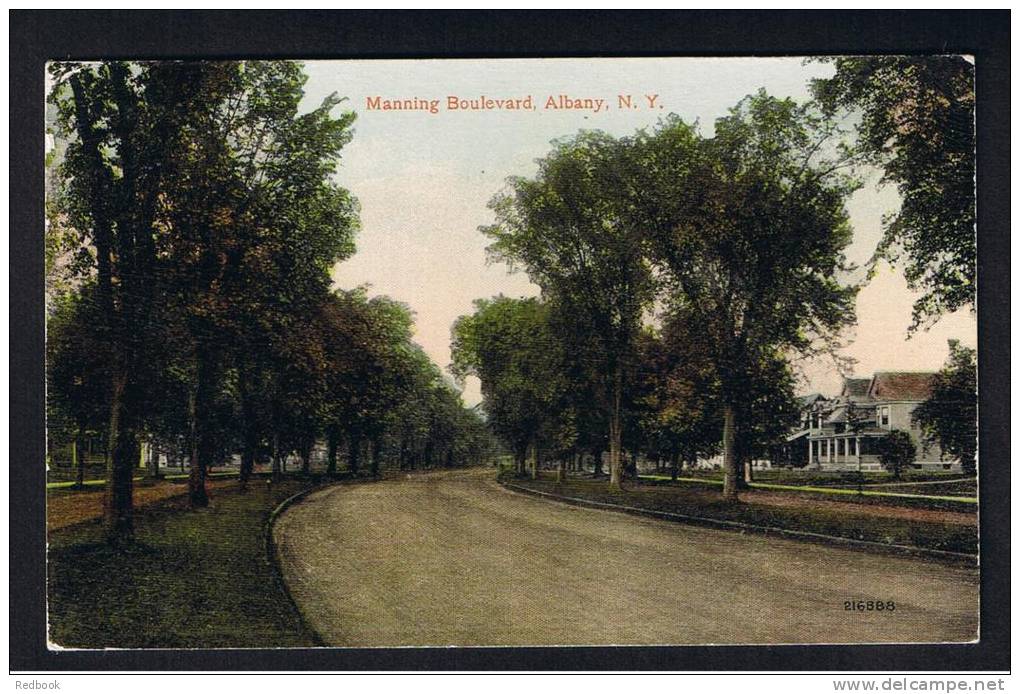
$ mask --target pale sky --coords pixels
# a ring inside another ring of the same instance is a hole
[[[362,225],[355,255],[332,271],[336,285],[347,288],[370,283],[372,294],[385,294],[408,304],[416,315],[415,339],[441,368],[449,363],[450,326],[459,315],[472,312],[472,300],[496,295],[531,296],[539,292],[523,273],[509,275],[504,265],[486,266],[486,239],[477,228],[493,220],[486,204],[510,175],[533,175],[536,159],[548,153],[550,141],[586,129],[601,129],[619,137],[652,125],[671,111],[687,120],[698,119],[708,135],[715,120],[744,96],[764,87],[771,95],[806,100],[810,78],[831,74],[830,65],[804,64],[801,58],[636,58],[610,59],[319,61],[307,62],[306,106],[311,109],[332,91],[350,99],[343,105],[358,113],[353,141],[347,146],[336,178],[360,200]],[[899,270],[884,269],[859,295],[854,340],[844,354],[858,360],[855,373],[864,377],[876,370],[936,370],[947,357],[947,339],[956,338],[973,347],[976,343],[976,319],[967,311],[947,316],[928,331],[907,339],[913,299]],[[856,235],[847,255],[859,265],[870,257],[880,236],[882,215],[897,208],[899,198],[892,187],[878,189],[876,174],[848,204]],[[533,97],[534,111],[449,111],[446,100],[451,94],[467,100]],[[830,363],[805,364],[803,392],[835,393],[842,380]],[[440,100],[439,112],[368,110],[367,98]],[[600,112],[544,109],[548,96],[605,100]],[[480,402],[479,383],[469,381],[463,395],[468,405]],[[630,94],[641,108],[617,109],[620,94]],[[654,109],[644,96],[657,94]]]

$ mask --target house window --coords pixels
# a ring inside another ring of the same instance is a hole
[[[879,411],[879,425],[885,428],[888,428],[890,423],[890,408],[886,406],[887,407],[881,407]]]

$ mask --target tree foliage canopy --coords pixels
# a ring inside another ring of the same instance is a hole
[[[928,442],[937,442],[943,452],[958,458],[964,470],[973,474],[976,467],[977,439],[977,383],[976,350],[964,346],[952,339],[949,343],[950,354],[945,365],[934,377],[930,397],[913,411],[913,418],[920,425]]]
[[[912,328],[932,322],[945,313],[974,305],[976,270],[975,201],[975,132],[974,63],[961,56],[889,56],[885,57],[839,57],[824,60],[835,65],[835,76],[812,83],[815,96],[831,115],[852,110],[858,117],[858,151],[884,170],[884,180],[896,186],[902,198],[901,210],[885,219],[885,231],[875,256],[901,264],[910,287],[922,293],[914,304]]]

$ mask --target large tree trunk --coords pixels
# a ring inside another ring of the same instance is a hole
[[[527,447],[518,445],[514,451],[514,471],[516,476],[523,476],[526,471],[526,467]]]
[[[557,484],[561,484],[565,481],[566,477],[567,468],[568,460],[567,456],[561,455],[558,460],[557,475]]]
[[[214,405],[215,381],[215,371],[211,355],[204,349],[200,347],[197,356],[197,382],[193,401],[194,405],[192,422],[194,430],[194,440],[192,462],[189,478],[189,503],[192,508],[201,508],[208,505],[208,496],[206,488],[206,470],[211,466],[215,448],[214,433],[212,429],[212,413]]]
[[[104,521],[108,538],[111,543],[118,544],[129,541],[133,534],[133,472],[139,456],[136,436],[128,425],[125,404],[125,391],[126,377],[122,374],[116,374],[112,379],[111,406],[107,467],[107,476],[104,504]]]
[[[735,409],[732,404],[726,403],[723,408],[724,423],[723,428],[723,456],[724,478],[723,497],[728,500],[738,500],[738,469],[739,461],[735,451],[736,419]]]
[[[538,475],[538,446],[533,440],[529,447],[530,455],[528,466],[528,473],[531,479],[537,479]]]
[[[74,99],[76,128],[83,152],[89,163],[87,179],[93,243],[96,255],[97,300],[101,311],[100,324],[96,326],[97,332],[117,357],[126,351],[119,341],[120,327],[113,295],[113,275],[112,254],[114,238],[110,201],[114,198],[112,173],[102,152],[102,138],[95,126],[95,113],[81,74],[71,75],[69,81]],[[105,452],[106,482],[104,501],[104,522],[108,539],[115,544],[130,540],[133,531],[132,506],[132,476],[135,457],[131,451],[133,436],[126,419],[124,401],[127,377],[122,362],[118,363],[121,372],[113,375],[110,382],[111,394],[108,439]]]
[[[671,455],[670,462],[670,467],[671,479],[674,483],[678,480],[679,470],[680,456],[680,452],[676,452]]]
[[[300,453],[301,461],[301,471],[303,475],[308,476],[311,472],[311,456],[312,444],[306,442],[302,444]]]
[[[205,488],[205,473],[200,448],[198,426],[193,415],[191,424],[192,432],[188,482],[189,494],[189,505],[193,508],[200,508],[208,505],[208,499]]]
[[[242,487],[246,485],[251,478],[254,471],[256,452],[255,447],[246,441],[245,445],[242,451],[240,470],[240,482]]]
[[[356,433],[350,435],[348,441],[348,467],[352,476],[357,476],[359,471],[361,447],[361,435]]]
[[[159,469],[159,450],[153,441],[148,441],[147,452],[148,457],[146,461],[147,469],[147,476],[151,479],[158,479],[161,477]]]
[[[74,437],[71,444],[72,458],[73,465],[76,471],[76,478],[75,487],[80,489],[84,488],[85,476],[85,456],[82,451],[80,446],[81,434],[81,429],[79,428]]]
[[[272,463],[271,476],[272,480],[277,481],[282,477],[281,462],[281,455],[279,439],[279,434],[274,431],[272,439]]]
[[[371,446],[372,450],[371,465],[371,475],[375,478],[379,477],[381,468],[382,442],[382,435],[376,435],[372,437]]]
[[[339,437],[336,432],[330,431],[327,435],[327,475],[331,476],[335,476],[337,469],[337,456],[339,444]]]
[[[398,465],[400,470],[408,469],[409,461],[409,444],[406,435],[402,434],[400,439],[399,456]]]
[[[434,445],[431,439],[425,445],[423,456],[423,467],[430,470],[433,466]]]
[[[610,476],[609,485],[610,489],[621,489],[623,471],[622,448],[622,414],[621,410],[622,392],[622,368],[618,365],[614,368],[612,395],[612,410],[610,414],[609,430],[610,460]]]
[[[257,424],[250,390],[249,377],[249,368],[242,358],[240,365],[238,379],[243,431],[242,435],[243,439],[240,472],[240,483],[242,487],[246,486],[254,471],[259,439],[257,431]]]

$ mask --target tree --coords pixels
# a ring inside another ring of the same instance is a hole
[[[884,468],[893,474],[895,479],[899,479],[903,470],[913,463],[916,458],[916,447],[908,433],[900,430],[893,430],[879,441],[878,448],[881,463]]]
[[[634,177],[627,183],[636,225],[643,227],[649,253],[661,272],[665,300],[687,312],[703,332],[722,397],[725,498],[736,499],[740,457],[736,436],[748,426],[737,420],[759,367],[779,353],[818,354],[835,350],[840,329],[854,320],[855,287],[842,283],[850,268],[843,253],[853,237],[844,203],[858,182],[839,172],[846,163],[834,142],[840,133],[807,107],[759,93],[744,99],[729,115],[716,121],[714,138],[703,138],[695,127],[673,116],[651,133],[639,133],[634,142]]]
[[[298,63],[287,61],[217,62],[206,81],[202,100],[189,116],[185,151],[168,162],[176,174],[168,178],[163,220],[167,228],[168,286],[191,336],[195,367],[196,455],[192,465],[191,502],[198,507],[205,504],[204,472],[219,444],[210,416],[230,367],[230,357],[248,358],[235,350],[274,342],[282,362],[273,355],[263,362],[283,372],[284,390],[304,390],[303,395],[289,398],[285,414],[278,410],[277,423],[285,422],[288,444],[300,453],[306,469],[323,405],[321,341],[309,332],[330,282],[329,269],[353,252],[352,236],[357,226],[355,204],[348,192],[329,179],[350,136],[353,113],[331,114],[341,100],[333,94],[309,113],[298,114],[305,78]],[[266,341],[266,326],[275,334],[274,340]],[[254,328],[264,328],[254,335],[245,335]],[[246,382],[245,397],[253,395]],[[241,411],[251,413],[250,402]]]
[[[57,63],[51,68],[57,84],[53,92],[61,136],[68,139],[55,214],[79,235],[75,267],[83,277],[95,276],[96,334],[109,349],[109,463],[106,517],[111,538],[131,535],[131,476],[138,457],[138,437],[161,394],[159,372],[168,370],[153,347],[173,341],[178,373],[191,388],[188,405],[192,447],[191,503],[206,503],[204,472],[232,443],[221,414],[241,396],[246,469],[260,437],[255,427],[274,418],[257,416],[252,380],[281,381],[289,359],[301,349],[286,350],[286,343],[308,319],[328,285],[331,265],[352,253],[357,207],[350,195],[329,179],[349,138],[353,114],[331,115],[340,100],[334,95],[309,113],[298,114],[304,80],[299,64],[285,61],[197,61],[77,64]]]
[[[956,457],[966,473],[973,474],[976,470],[977,432],[977,409],[976,350],[963,346],[956,340],[949,340],[950,353],[946,365],[934,376],[930,397],[915,409],[912,416],[922,429],[927,442],[938,442],[942,451]]]
[[[610,486],[619,488],[622,476],[623,403],[626,377],[632,361],[634,340],[640,328],[642,311],[651,299],[653,288],[650,272],[643,253],[639,230],[621,211],[626,208],[620,194],[629,187],[625,148],[613,137],[597,132],[582,132],[571,139],[555,142],[552,152],[539,162],[539,173],[532,179],[514,177],[508,181],[509,190],[496,196],[490,204],[497,222],[480,230],[494,241],[488,248],[492,258],[526,270],[529,276],[572,322],[570,329],[584,344],[587,372],[594,386],[594,394],[607,419],[610,456]]]
[[[109,456],[104,516],[109,539],[117,544],[132,537],[132,476],[139,457],[138,434],[152,389],[154,363],[148,356],[149,339],[160,323],[153,319],[157,284],[157,216],[164,200],[164,164],[174,152],[182,151],[183,124],[200,99],[204,73],[212,64],[136,64],[111,62],[86,64],[52,63],[50,69],[56,85],[50,97],[58,112],[58,131],[69,141],[59,173],[61,185],[57,195],[60,216],[79,237],[73,268],[83,277],[95,277],[94,299],[98,308],[94,329],[108,356],[107,385]]]
[[[753,460],[773,454],[776,447],[782,444],[801,416],[799,403],[795,395],[795,378],[788,362],[781,354],[775,353],[763,357],[759,363],[752,366],[744,399],[739,405],[738,426],[735,436],[735,446],[738,458],[744,469],[744,482],[752,482]]]
[[[914,303],[912,329],[962,307],[974,307],[976,261],[975,194],[974,63],[961,56],[826,57],[836,67],[834,76],[812,83],[815,96],[831,116],[847,110],[858,112],[858,150],[870,161],[884,169],[883,181],[895,184],[903,200],[900,210],[886,219],[884,233],[874,257],[902,263],[909,286],[922,294]]]
[[[475,301],[475,313],[457,318],[452,329],[453,336],[451,373],[462,382],[467,376],[479,377],[490,426],[506,443],[513,453],[518,474],[523,474],[528,451],[532,452],[532,463],[536,460],[544,425],[557,414],[565,388],[562,355],[558,341],[550,329],[549,305],[537,299],[513,299],[499,295],[491,300],[481,299]]]
[[[677,478],[681,464],[693,465],[699,457],[712,455],[717,452],[721,439],[721,403],[717,376],[711,363],[703,332],[682,312],[669,312],[663,318],[661,335],[647,329],[640,340],[639,376],[635,399],[639,412],[639,424],[647,446],[654,454],[669,459],[672,478]]]
[[[408,357],[414,346],[411,340],[413,317],[407,306],[386,297],[368,298],[364,286],[354,290],[333,292],[325,308],[325,337],[329,364],[327,378],[329,384],[326,423],[330,472],[335,471],[336,455],[341,438],[347,438],[348,465],[354,473],[358,470],[363,441],[371,443],[373,475],[378,473],[386,431],[397,422],[397,406],[415,384],[414,371],[416,364]]]

